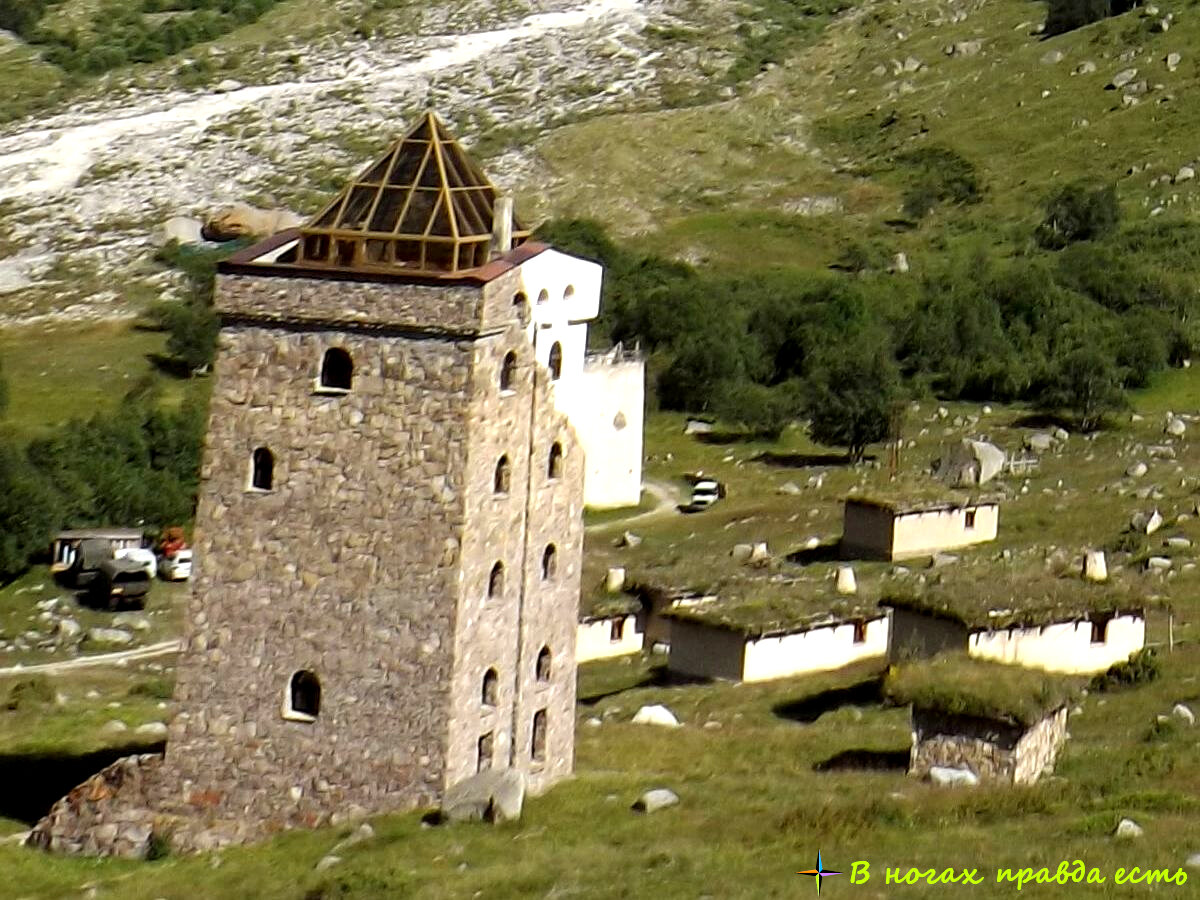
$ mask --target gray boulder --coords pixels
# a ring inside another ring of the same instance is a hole
[[[1109,88],[1119,89],[1132,82],[1139,72],[1136,68],[1129,68],[1120,71],[1114,75],[1110,82]]]
[[[1082,75],[1094,73],[1097,68],[1095,63],[1091,61],[1084,61],[1077,66],[1075,70],[1075,74]]]
[[[1041,63],[1045,65],[1053,65],[1061,62],[1064,58],[1064,53],[1060,50],[1055,49],[1047,52],[1041,57]]]
[[[679,798],[672,790],[662,788],[647,791],[633,804],[632,809],[639,812],[650,813],[679,804]]]
[[[1054,441],[1052,434],[1042,432],[1037,432],[1027,436],[1024,441],[1027,448],[1039,453],[1049,451],[1053,445]]]
[[[1004,451],[989,442],[966,439],[943,455],[934,465],[934,475],[954,486],[980,485],[988,482],[1002,472],[1006,459]]]
[[[1177,69],[1181,62],[1181,55],[1177,52],[1172,52],[1167,54],[1165,61],[1168,71],[1173,72]]]
[[[87,633],[87,639],[89,643],[113,646],[124,646],[133,642],[132,634],[122,630],[113,628],[98,628],[90,628]]]
[[[666,707],[660,704],[641,706],[632,719],[632,724],[648,724],[669,727],[680,727],[680,723],[675,715]]]
[[[1139,837],[1143,835],[1143,830],[1134,820],[1127,818],[1120,819],[1120,821],[1114,833],[1115,837],[1123,839],[1130,839]]]
[[[1172,715],[1180,719],[1190,726],[1195,724],[1195,715],[1189,707],[1182,703],[1176,703],[1172,709]]]
[[[168,734],[168,726],[164,723],[160,721],[156,721],[143,724],[134,729],[134,735],[138,737],[161,739],[165,739]]]
[[[524,775],[519,771],[511,769],[488,769],[456,784],[447,790],[441,807],[441,818],[447,822],[478,821],[484,820],[496,823],[518,819],[521,814],[525,792]]]
[[[1148,469],[1147,465],[1143,461],[1138,461],[1128,466],[1125,473],[1128,477],[1135,478],[1139,478],[1143,476],[1147,473]]]
[[[935,784],[941,786],[976,786],[979,782],[978,776],[969,769],[965,768],[934,766],[929,770],[929,778]]]
[[[1200,853],[1195,853],[1188,857],[1184,865],[1189,868],[1200,868]]]
[[[1177,417],[1170,417],[1167,421],[1164,427],[1165,433],[1172,436],[1179,437],[1183,436],[1186,432],[1186,425],[1184,421]],[[1185,166],[1180,169],[1180,173],[1176,177],[1176,182],[1190,180],[1195,177],[1195,171],[1189,167]]]

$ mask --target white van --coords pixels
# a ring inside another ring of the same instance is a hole
[[[694,483],[691,501],[691,509],[698,510],[704,509],[715,503],[721,497],[721,491],[719,483],[713,480],[701,480]]]

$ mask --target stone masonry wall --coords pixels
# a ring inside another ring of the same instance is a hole
[[[1012,784],[1033,783],[1053,762],[1066,737],[1066,708],[1058,710],[1027,729],[994,720],[948,714],[913,707],[913,738],[909,774],[918,777],[926,777],[933,766],[971,769],[982,781]]]

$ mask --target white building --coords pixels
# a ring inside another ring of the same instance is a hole
[[[640,502],[644,406],[644,363],[639,354],[627,352],[619,345],[606,353],[587,353],[587,323],[598,315],[602,277],[602,266],[552,249],[544,249],[521,266],[522,291],[531,311],[529,328],[537,360],[557,375],[554,393],[555,407],[569,418],[584,449],[586,464],[584,504],[595,509],[635,506]]]
[[[998,532],[998,504],[994,501],[953,501],[933,502],[873,499],[852,497],[845,500],[841,552],[844,557],[901,560],[995,540]]]
[[[829,616],[792,626],[764,631],[733,626],[717,621],[707,621],[700,615],[676,612],[668,614],[672,622],[668,670],[682,675],[747,682],[757,682],[840,668],[863,659],[885,656],[888,646],[888,618],[882,615],[869,618],[845,619]]]
[[[1050,610],[1034,601],[1023,610],[1020,599],[1011,600],[1012,608],[989,609],[986,603],[973,610],[969,606],[953,608],[923,599],[889,599],[881,602],[889,609],[890,627],[887,658],[893,662],[950,651],[966,652],[970,657],[1069,674],[1099,673],[1126,659],[1145,645],[1145,614],[1141,608],[1086,603],[1086,588],[1081,588],[1077,605],[1059,602]],[[1020,595],[1019,582],[1014,597]]]
[[[620,612],[609,615],[580,618],[577,628],[576,649],[576,663],[611,658],[640,652],[644,649],[645,629],[645,617],[637,612]]]

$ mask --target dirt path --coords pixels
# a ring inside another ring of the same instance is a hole
[[[19,674],[50,674],[101,665],[119,665],[124,662],[137,661],[175,653],[180,650],[180,640],[168,640],[144,647],[129,650],[83,657],[57,662],[23,666],[19,665],[0,669],[0,676]]]
[[[682,515],[677,507],[685,499],[680,496],[675,486],[667,482],[647,480],[643,481],[643,489],[654,497],[656,505],[651,509],[622,518],[586,527],[589,534],[596,534],[618,529],[626,530],[632,527],[674,516]]]

